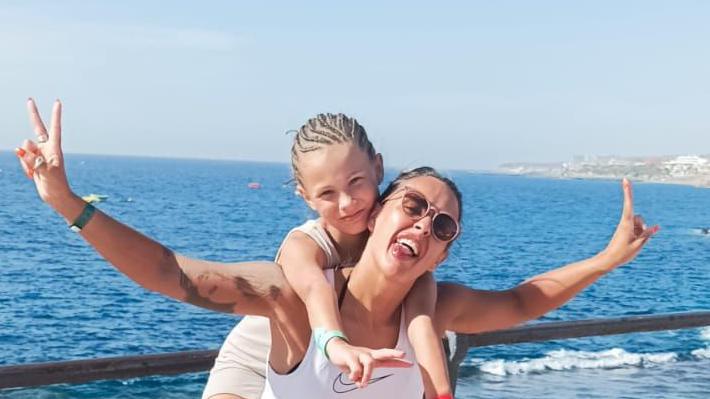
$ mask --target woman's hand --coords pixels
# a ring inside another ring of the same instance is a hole
[[[38,193],[41,199],[53,207],[64,199],[72,195],[66,176],[63,155],[61,147],[61,102],[56,100],[53,107],[50,130],[47,130],[39,114],[34,100],[30,98],[27,103],[28,110],[31,124],[36,134],[36,142],[26,139],[21,146],[15,150],[21,165],[28,178],[34,181]]]
[[[624,204],[621,219],[611,240],[602,254],[614,268],[629,262],[635,258],[650,238],[660,230],[659,226],[648,227],[640,215],[635,215],[633,211],[633,197],[631,184],[629,180],[623,178],[622,183],[624,198]]]
[[[372,349],[353,346],[345,341],[338,339],[334,339],[327,343],[327,349],[329,360],[345,374],[353,382],[360,388],[366,387],[370,381],[374,369],[381,367],[395,368],[412,367],[412,363],[404,359],[404,352],[394,349]]]

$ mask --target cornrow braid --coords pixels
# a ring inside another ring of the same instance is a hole
[[[376,155],[374,147],[370,141],[363,126],[358,123],[356,119],[347,116],[341,113],[335,114],[328,113],[326,114],[319,114],[309,120],[296,132],[291,150],[291,157],[293,174],[295,179],[299,182],[301,181],[301,175],[298,167],[299,155],[318,150],[326,146],[334,144],[352,143],[358,146],[358,148],[366,152],[368,156],[372,161]]]

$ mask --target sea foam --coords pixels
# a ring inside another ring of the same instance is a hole
[[[710,341],[710,327],[705,327],[700,330],[700,335],[701,339],[708,341]]]
[[[646,367],[650,365],[677,361],[678,354],[672,352],[660,353],[631,353],[619,348],[614,348],[608,350],[597,352],[562,350],[556,350],[548,352],[545,357],[534,359],[515,361],[508,361],[500,359],[485,361],[475,360],[470,363],[477,366],[484,373],[502,376],[549,371],[557,371],[577,369],[609,369],[627,366]]]
[[[695,357],[701,359],[710,359],[710,347],[705,347],[707,348],[702,348],[691,351],[691,354]]]

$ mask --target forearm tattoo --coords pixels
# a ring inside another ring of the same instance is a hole
[[[178,268],[179,272],[180,284],[186,295],[185,301],[191,304],[204,308],[221,312],[229,313],[233,313],[237,303],[236,301],[228,302],[224,303],[215,301],[210,298],[218,289],[217,283],[210,288],[205,296],[201,295],[197,287],[183,271],[182,269]],[[226,277],[215,273],[205,272],[197,276],[198,280],[207,280],[213,276],[219,279],[227,279]]]
[[[240,276],[230,276],[225,274],[212,271],[206,271],[199,274],[196,278],[197,285],[186,275],[182,269],[178,267],[179,270],[180,286],[184,291],[186,295],[185,301],[197,306],[226,313],[235,313],[235,308],[237,305],[237,300],[229,301],[218,301],[214,298],[221,286],[226,287],[233,286],[236,290],[235,295],[239,295],[247,301],[254,301],[263,298],[275,300],[281,295],[281,288],[276,285],[271,285],[266,289],[261,290],[255,287],[247,278]],[[203,287],[203,293],[200,293],[199,287]]]

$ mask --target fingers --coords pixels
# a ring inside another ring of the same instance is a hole
[[[32,179],[33,171],[31,167],[30,168],[30,163],[23,158],[26,154],[26,150],[25,150],[21,148],[17,148],[16,147],[15,152],[18,157],[18,159],[23,170],[28,179]]]
[[[412,367],[413,363],[405,359],[390,359],[388,360],[379,360],[375,362],[375,367],[398,368],[405,368]]]
[[[62,104],[58,98],[54,104],[52,112],[50,134],[49,139],[57,148],[61,148],[61,122]]]
[[[361,358],[361,362],[363,365],[363,371],[362,376],[360,382],[360,388],[365,388],[368,384],[371,377],[374,366],[374,361],[371,356],[367,355],[363,355]]]
[[[655,225],[650,227],[645,227],[645,225],[644,224],[644,229],[640,236],[644,239],[644,243],[653,236],[660,230],[660,226],[659,225]]]
[[[20,148],[17,148],[15,151],[20,161],[22,167],[26,175],[29,179],[33,179],[34,174],[35,170],[35,165],[41,166],[44,162],[42,157],[42,161],[37,161],[38,157],[38,153],[36,144],[28,140],[25,140]]]
[[[660,230],[660,226],[656,225],[647,228],[644,224],[644,230],[639,234],[637,239],[631,244],[635,251],[640,251],[650,239]]]
[[[414,364],[404,359],[405,352],[395,349],[378,349],[370,352],[370,354],[375,361],[375,367],[382,367],[403,368],[410,367]]]
[[[371,356],[376,360],[385,360],[393,358],[400,359],[404,358],[405,354],[403,351],[395,349],[390,349],[384,348],[386,349],[371,350]]]
[[[622,186],[624,198],[624,201],[622,214],[622,218],[629,219],[633,218],[633,197],[631,183],[628,179],[624,178],[622,181]]]
[[[647,227],[643,218],[641,215],[634,215],[633,217],[634,225],[633,223],[634,229],[634,235],[637,237],[641,236],[641,234],[645,231]]]
[[[41,143],[47,141],[49,136],[48,136],[46,127],[42,121],[35,103],[33,99],[29,98],[27,103],[27,107],[30,119],[30,122],[37,136],[37,140]]]
[[[349,380],[359,384],[363,371],[361,364],[358,359],[351,359],[348,363],[349,371],[350,369],[349,376]]]

